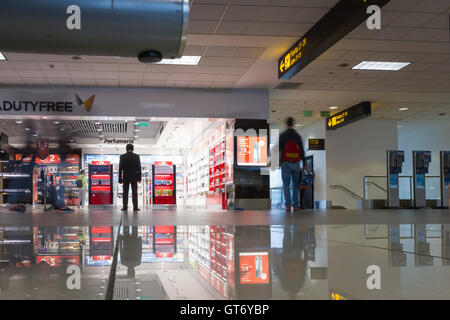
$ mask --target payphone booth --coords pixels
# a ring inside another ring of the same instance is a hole
[[[388,203],[387,208],[400,208],[399,189],[399,175],[402,171],[402,165],[404,161],[404,151],[388,150],[387,153],[387,199]]]
[[[425,174],[428,173],[429,167],[431,160],[431,151],[413,151],[413,174],[414,196],[414,208],[422,208],[426,207],[426,189]]]
[[[450,172],[450,151],[441,151],[440,154],[441,174],[440,178],[441,182],[441,207],[444,208],[448,208],[449,206],[449,200]]]

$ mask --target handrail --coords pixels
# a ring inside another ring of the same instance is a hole
[[[330,185],[329,187],[332,189],[338,189],[347,193],[353,197],[355,199],[359,200],[363,200],[363,198],[358,195],[347,188],[341,185]]]
[[[371,184],[386,192],[387,194],[387,190],[379,186],[379,185],[372,181],[368,181],[368,179],[373,178],[387,178],[387,176],[383,175],[372,175],[370,176],[364,176],[363,179],[363,192],[365,199],[367,196],[366,191],[366,186]],[[410,196],[409,200],[413,198],[412,192],[413,194],[413,176],[405,176],[407,175],[402,176],[398,175],[399,179],[409,179],[409,184]],[[440,176],[427,176],[426,174],[425,179],[427,179],[440,178]]]
[[[375,183],[370,181],[368,181],[367,184],[369,185],[373,185],[385,192],[387,193],[387,190]]]
[[[371,175],[369,176],[364,176],[364,178],[386,178],[386,175]],[[399,178],[411,178],[414,176],[406,175],[399,175]],[[440,178],[440,176],[433,176],[427,175],[424,177],[429,178]]]

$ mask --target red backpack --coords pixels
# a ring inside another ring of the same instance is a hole
[[[298,146],[294,140],[292,140],[287,143],[285,147],[284,147],[282,160],[285,162],[296,162],[300,161],[301,157],[300,147]]]

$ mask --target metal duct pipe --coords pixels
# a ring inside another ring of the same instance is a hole
[[[0,0],[0,50],[13,52],[59,54],[107,56],[136,57],[143,53],[148,56],[163,58],[177,58],[182,55],[186,41],[189,9],[189,0]],[[72,4],[79,7],[79,29],[69,29],[67,21],[71,21],[73,25],[75,11],[67,10]]]

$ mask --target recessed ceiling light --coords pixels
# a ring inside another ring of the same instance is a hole
[[[4,61],[7,60],[5,56],[0,52],[0,60]]]
[[[24,121],[20,120],[16,120],[17,125],[18,124],[20,124]]]
[[[398,109],[400,111],[405,111],[409,109],[407,107],[403,107]]]
[[[29,128],[25,128],[26,131],[32,130]]]
[[[60,128],[61,131],[64,131],[66,129],[64,128]]]
[[[49,117],[44,116],[43,119],[47,119]]]
[[[334,110],[338,109],[340,107],[335,106],[331,106],[330,108],[329,106],[329,109]]]
[[[98,130],[99,132],[103,130],[101,128],[97,128],[97,132]]]
[[[364,61],[351,69],[364,70],[374,70],[393,71],[397,71],[411,64],[412,63],[406,62],[386,62],[368,61]]]
[[[163,59],[159,62],[155,63],[156,64],[163,64],[182,65],[198,65],[199,62],[201,58],[201,56],[182,56],[181,58],[175,59]]]
[[[38,135],[36,134],[31,135],[34,137],[35,137]]]
[[[55,124],[59,124],[61,122],[57,121],[52,122]]]

